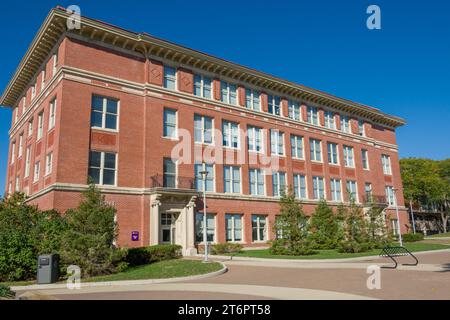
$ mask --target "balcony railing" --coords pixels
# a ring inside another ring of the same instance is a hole
[[[388,206],[389,204],[386,196],[384,195],[374,195],[370,193],[367,193],[363,195],[363,203],[365,204],[369,204],[381,206]]]
[[[171,175],[156,175],[151,177],[151,188],[163,188],[182,189],[186,189],[195,190],[195,179],[188,177],[183,177]]]

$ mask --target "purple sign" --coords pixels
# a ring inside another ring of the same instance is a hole
[[[139,241],[139,232],[137,231],[133,231],[131,234],[131,240],[134,241]]]

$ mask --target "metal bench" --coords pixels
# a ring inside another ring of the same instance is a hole
[[[404,247],[398,246],[394,247],[388,246],[384,248],[383,248],[381,254],[380,252],[380,257],[389,258],[394,262],[394,266],[382,266],[382,268],[395,269],[398,267],[398,263],[396,259],[395,258],[401,257],[405,257],[409,256],[416,261],[413,263],[409,263],[403,264],[401,265],[410,266],[417,266],[419,262],[416,256],[413,255],[409,250]]]

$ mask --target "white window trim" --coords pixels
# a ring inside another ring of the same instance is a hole
[[[318,107],[314,106],[307,106],[307,120],[306,122],[312,125],[316,126],[320,126],[320,120],[319,111]],[[316,114],[317,123],[314,123],[314,114]],[[311,109],[311,113],[310,111]]]
[[[310,157],[311,155],[311,148],[314,148],[314,153],[313,151],[314,156],[314,160],[312,157],[310,160],[312,162],[319,163],[323,163],[324,158],[323,155],[322,144],[322,140],[311,138],[310,139]],[[320,156],[320,160],[315,159],[316,153],[316,144],[311,142],[318,141],[319,143]]]
[[[226,120],[222,120],[222,147],[235,150],[239,150],[241,146],[240,133],[240,124],[238,123]],[[233,125],[237,125],[237,147],[232,146],[233,142],[233,131],[232,129]],[[228,130],[229,134],[227,137],[230,144],[230,146],[225,145],[223,142],[225,136],[224,133],[224,127],[225,123],[228,127]]]
[[[343,180],[335,178],[331,178],[330,181],[330,187],[331,197],[331,201],[336,202],[343,202],[342,182],[342,181]],[[336,197],[337,193],[337,190],[336,185],[339,185],[340,194],[340,198]],[[333,186],[334,188],[334,193],[333,190]],[[335,198],[337,199],[332,199]]]
[[[280,131],[277,129],[270,129],[270,137],[271,141],[270,145],[271,153],[272,156],[283,157],[285,157],[286,153],[285,134],[284,132]],[[272,142],[273,135],[271,134],[274,133],[276,138],[275,149],[275,154],[272,147],[273,143]],[[282,152],[280,155],[279,145],[281,139],[282,143]]]
[[[292,100],[288,100],[288,118],[290,118],[292,120],[301,122],[302,120],[301,104],[299,102]],[[299,115],[299,119],[295,119],[295,110],[298,109]]]
[[[304,160],[305,158],[304,137],[303,136],[295,135],[296,134],[291,134],[291,152],[292,154],[292,150],[293,148],[296,152],[297,154],[298,146],[298,142],[300,139],[301,143],[301,147],[302,153],[300,156],[296,154],[295,155],[291,154],[291,158],[299,160]],[[292,145],[292,142],[294,140],[295,145]],[[292,140],[292,137],[294,139]]]
[[[218,243],[217,238],[217,226],[218,228],[217,219],[217,215],[212,213],[207,213],[207,218],[208,220],[208,216],[213,217],[214,221],[214,237],[212,242],[210,241],[207,242],[210,244],[216,244]],[[196,212],[196,215],[199,214],[202,216],[202,221],[201,219],[202,224],[204,222],[203,217],[203,213],[201,212]],[[202,238],[203,239],[199,242],[196,241],[197,244],[204,244],[204,240],[202,236]],[[203,227],[202,229],[202,234],[203,236]],[[208,229],[207,227],[206,229]]]
[[[194,132],[195,130],[195,116],[200,117],[201,119],[201,141],[195,141],[195,131],[194,134],[194,142],[195,144],[213,146],[215,145],[215,119],[212,117],[202,115],[198,114],[194,114]],[[205,130],[206,132],[205,125],[205,118],[208,118],[212,120],[211,123],[211,143],[205,142]],[[178,126],[178,112],[177,114],[177,128]]]
[[[340,114],[340,120],[341,132],[351,134],[352,132],[351,126],[351,122],[349,116]],[[347,126],[342,125],[345,123],[347,123]],[[345,120],[347,121],[344,121]]]
[[[227,215],[232,217],[231,218],[231,230],[232,240],[228,241],[227,241],[226,236],[228,230],[227,225],[225,220],[225,240],[227,243],[245,243],[245,239],[244,238],[245,234],[244,230],[245,226],[244,215],[242,214],[234,214],[226,213],[225,215],[225,219]],[[236,216],[239,216],[241,221],[241,239],[240,241],[236,241],[235,236],[235,220]]]
[[[287,173],[283,171],[272,172],[272,188],[274,185],[274,180],[273,182],[274,176],[275,174],[277,178],[278,191],[277,189],[277,191],[278,195],[275,195],[275,190],[272,190],[273,197],[278,198],[282,197],[282,193],[280,175],[283,174],[284,174],[285,182],[284,189],[285,193],[287,191],[289,186],[288,181]]]
[[[34,166],[34,170],[33,183],[35,183],[39,181],[40,177],[40,170],[41,172],[40,165],[40,161],[36,161]]]
[[[265,129],[258,127],[249,125],[247,128],[248,150],[250,152],[261,154],[265,154],[265,147],[263,130]],[[260,137],[260,150],[258,151],[256,150],[257,142],[257,137],[256,132],[259,131]],[[252,142],[255,149],[250,149],[250,141],[249,132],[253,130],[253,137]]]
[[[58,63],[58,55],[59,54],[55,53],[52,58],[53,62],[52,69],[52,76],[53,78],[56,74]]]
[[[329,165],[338,166],[340,165],[340,159],[339,148],[339,144],[331,142],[328,142],[327,145],[327,151],[328,163]],[[336,158],[337,162],[335,163],[330,162],[330,158],[328,154],[328,145],[335,145],[336,147]]]
[[[336,130],[336,123],[335,114],[333,111],[325,110],[324,113],[324,127],[329,129]],[[332,126],[330,126],[330,118],[332,122]],[[331,118],[326,116],[330,114],[331,114]]]
[[[37,141],[39,141],[43,136],[44,118],[44,111],[41,111],[38,115],[38,120],[37,137]]]
[[[242,180],[242,171],[240,166],[239,166],[228,165],[223,167],[224,169],[223,177],[224,189],[224,193],[229,194],[243,194],[243,190],[242,189],[243,185]],[[234,187],[233,171],[234,168],[238,168],[239,170],[239,176],[240,188],[239,192],[235,192],[234,188],[233,185]],[[230,173],[230,188],[231,192],[226,192],[225,189],[226,182],[225,179],[225,168],[231,168]]]
[[[322,200],[322,198],[320,196],[320,183],[319,185],[320,178],[323,182],[323,188],[324,194],[323,199],[327,200],[327,195],[326,182],[324,178],[325,177],[317,176],[313,176],[312,178],[313,182],[312,187],[313,185],[313,195],[312,193],[313,200],[318,201]],[[319,197],[317,198],[315,198],[314,191],[314,183],[316,179],[317,181],[317,187],[318,185],[317,193]]]
[[[46,155],[45,177],[51,174],[52,173],[53,165],[53,152],[51,152]]]
[[[28,178],[29,177],[31,161],[31,146],[28,146],[26,149],[25,169],[24,172],[24,178]]]
[[[230,83],[230,82],[224,80],[220,80],[220,101],[227,104],[235,106],[239,106],[239,94],[238,85],[234,83]],[[231,103],[231,92],[230,85],[235,86],[236,90],[235,91],[236,99],[235,97],[236,103],[234,104]],[[222,98],[222,83],[226,85],[226,101],[223,101]]]
[[[204,163],[206,162],[198,163],[196,162],[194,165],[194,175],[195,173],[195,166],[198,165],[202,165],[202,170],[205,171],[206,171],[206,165],[208,165],[212,166],[213,175],[213,190],[211,191],[206,191],[206,193],[215,193],[216,191],[216,165],[213,163]],[[203,178],[202,176],[202,186],[204,185]],[[195,179],[197,178],[196,176]]]
[[[268,241],[268,219],[267,215],[257,214],[253,214],[251,217],[252,238],[252,243],[264,243]],[[259,218],[256,220],[257,224],[257,238],[259,239],[255,240],[253,238],[253,217],[255,216]],[[265,222],[264,221],[264,225],[263,236],[265,232],[266,238],[267,239],[261,239],[260,228],[261,217],[263,217]]]
[[[370,171],[369,154],[368,150],[366,149],[361,149],[361,157],[363,170]],[[364,158],[363,154],[367,155],[366,156],[366,162],[367,166],[368,167],[364,168]]]
[[[353,147],[344,145],[343,147],[344,165],[345,167],[350,168],[355,168],[355,158],[354,149]],[[350,164],[349,162],[350,158],[352,161]],[[350,153],[349,154],[349,149],[352,152]],[[351,157],[350,156],[351,154]]]
[[[283,116],[282,107],[282,99],[279,95],[275,94],[268,94],[267,97],[267,104],[268,102],[267,108],[268,106],[267,113],[268,113],[272,115],[281,117]],[[279,106],[278,104],[279,110],[279,114],[276,113],[276,107],[275,109],[276,103],[275,103],[278,97],[279,101]],[[269,110],[269,105],[272,104],[272,114]],[[272,97],[272,102],[270,102],[270,97]]]
[[[107,97],[102,95],[94,94],[91,97],[96,96],[102,99],[102,125],[101,127],[95,126],[91,124],[91,128],[98,130],[110,132],[115,132],[115,133],[119,132],[120,124],[120,100],[118,99]],[[116,127],[116,129],[114,129],[106,128],[106,124],[107,104],[107,99],[117,101]],[[91,112],[93,112],[92,108],[92,104],[91,107]]]
[[[11,145],[11,155],[10,164],[14,164],[15,160],[16,152],[16,141],[13,141]]]
[[[360,203],[359,198],[358,185],[357,181],[353,180],[347,180],[346,183],[346,191],[349,195],[349,197],[351,192],[352,194],[352,191],[349,187],[348,189],[348,185],[354,183],[355,187],[355,198],[354,196],[355,203]]]
[[[301,189],[301,177],[304,177],[305,187],[305,198],[300,197],[300,194],[295,194],[295,197],[300,200],[307,200],[309,199],[308,188],[308,180],[306,175],[304,174],[298,173],[294,173],[293,177],[295,182],[296,181],[297,181],[299,189],[299,193]]]
[[[261,105],[261,92],[258,90],[251,88],[245,88],[245,105],[246,109],[252,110],[255,111],[260,111],[262,110]],[[247,107],[247,90],[251,91],[250,92],[250,107],[251,108]],[[256,105],[255,100],[255,91],[258,92],[259,97],[258,100],[259,101],[257,105]]]
[[[205,99],[212,100],[214,96],[214,80],[210,76],[206,76],[202,74],[200,74],[194,73],[194,88],[193,95],[197,97],[200,97]],[[205,77],[209,79],[210,79],[210,97],[205,97],[205,81],[204,79]],[[195,78],[196,76],[200,77],[200,95],[196,95],[195,92]]]
[[[102,186],[108,186],[115,187],[117,186],[118,174],[118,153],[111,152],[107,152],[92,150],[89,151],[93,152],[97,152],[101,154],[100,159],[100,166],[98,169],[100,170],[99,175],[99,183],[95,185]],[[104,166],[105,158],[105,153],[115,154],[115,171],[114,169],[115,174],[114,181],[114,185],[107,185],[103,184],[103,172],[105,168]],[[88,169],[91,167],[89,163],[88,165]]]
[[[250,168],[249,171],[249,194],[253,196],[265,196],[267,195],[266,186],[266,176],[263,171],[263,169],[255,168]],[[255,171],[256,177],[255,185],[252,186],[255,187],[257,194],[252,194],[251,190],[252,188],[251,177],[250,173],[251,171]],[[263,193],[262,195],[258,194],[258,186],[260,181],[258,179],[258,171],[260,171],[261,172],[263,188]]]
[[[50,102],[49,111],[49,118],[48,127],[48,131],[50,131],[55,127],[56,121],[56,115],[57,103],[57,99],[55,98]]]
[[[33,134],[33,128],[34,130],[33,126],[34,122],[33,123],[33,118],[31,118],[29,122],[28,120],[28,137],[31,137]]]
[[[18,159],[22,157],[23,153],[23,147],[24,137],[24,133],[22,132],[19,136],[18,154]]]
[[[163,110],[163,127],[162,138],[174,141],[178,141],[179,140],[178,129],[178,110],[164,107]],[[164,130],[165,132],[165,125],[166,127],[165,119],[165,115],[166,111],[171,111],[175,112],[175,126],[174,137],[166,136]]]
[[[163,67],[163,87],[168,90],[173,91],[178,91],[178,69],[176,66],[172,65],[168,65],[164,64]],[[175,72],[174,73],[174,89],[167,88],[165,85],[166,78],[167,79],[169,79],[168,75],[166,73],[166,68],[173,68]]]
[[[383,154],[382,157],[382,161],[383,171],[384,175],[392,175],[391,159],[392,158],[388,155]],[[385,160],[383,159],[387,159],[387,163]]]

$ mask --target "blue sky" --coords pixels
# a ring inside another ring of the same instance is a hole
[[[406,118],[408,124],[397,131],[401,157],[429,157],[437,160],[450,157],[450,25],[449,21],[450,3],[445,0],[413,1],[400,0],[390,1],[279,0],[275,1],[184,1],[178,0],[160,1],[48,1],[41,1],[0,2],[2,21],[0,36],[3,44],[0,53],[0,90],[4,89],[49,10],[58,4],[65,7],[75,3],[80,6],[83,15],[99,19],[133,31],[145,32],[244,65],[345,98],[379,108],[385,112]],[[10,110],[0,108],[0,194],[4,189],[8,144],[8,133],[11,117]],[[366,8],[372,4],[380,5],[382,17],[382,30],[371,31],[366,28]]]

